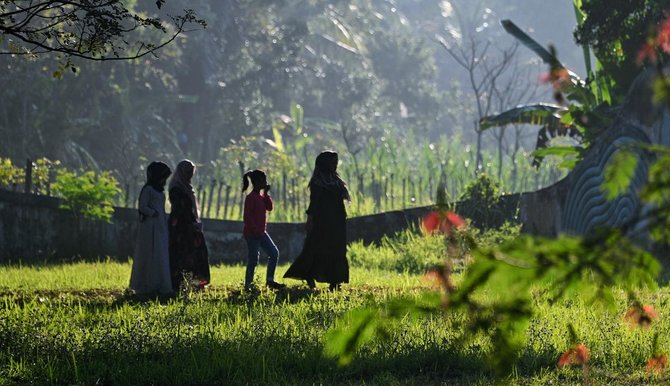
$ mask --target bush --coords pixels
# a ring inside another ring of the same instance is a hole
[[[0,187],[7,186],[7,187],[24,183],[25,173],[24,169],[13,164],[11,160],[7,158],[0,158]]]
[[[111,217],[113,213],[113,198],[121,192],[117,180],[107,171],[99,173],[92,171],[87,171],[79,174],[65,170],[59,170],[56,177],[56,181],[53,186],[54,192],[60,196],[63,200],[60,208],[69,210],[90,220],[100,220],[111,222]]]
[[[481,173],[465,187],[465,191],[460,197],[460,202],[457,209],[459,214],[471,219],[474,226],[481,229],[493,229],[501,227],[511,215],[501,207],[501,203],[502,191],[499,183],[485,173]]]

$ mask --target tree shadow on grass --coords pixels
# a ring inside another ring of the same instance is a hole
[[[343,385],[356,384],[377,385],[400,384],[444,384],[446,379],[450,385],[471,384],[474,379],[491,381],[492,374],[486,371],[488,365],[478,356],[464,356],[451,350],[434,347],[427,350],[409,349],[395,353],[377,349],[361,353],[348,367],[341,367],[331,358],[324,356],[321,344],[304,337],[295,339],[254,335],[232,340],[210,340],[203,336],[167,341],[156,340],[148,342],[142,337],[101,337],[95,347],[87,347],[73,351],[71,355],[62,355],[64,347],[56,347],[38,354],[33,351],[10,347],[14,360],[23,359],[27,365],[23,374],[9,381],[48,384],[146,385],[150,384],[173,385],[204,385],[219,384],[232,385],[255,384],[289,385],[304,384],[326,384]]]

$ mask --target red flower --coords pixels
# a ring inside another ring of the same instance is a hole
[[[661,24],[659,31],[656,38],[656,45],[666,53],[670,54],[670,16],[668,16]]]
[[[565,83],[570,81],[570,77],[569,73],[567,69],[563,67],[558,67],[551,70],[550,72],[541,74],[539,78],[540,82],[545,83],[551,83],[555,90],[560,90]]]
[[[647,373],[651,373],[653,372],[659,374],[664,372],[667,367],[667,362],[665,354],[657,356],[656,355],[649,358],[647,363],[646,368]]]
[[[426,233],[432,233],[439,232],[448,236],[454,228],[459,229],[463,228],[466,225],[464,220],[459,215],[448,211],[442,212],[432,211],[424,217],[422,222],[423,228]]]
[[[658,314],[654,307],[650,305],[634,305],[625,314],[624,318],[632,327],[638,326],[645,327],[649,327],[653,321],[659,318]]]
[[[583,365],[587,363],[589,359],[589,350],[585,345],[581,343],[569,349],[559,357],[557,365],[560,368],[570,365]]]
[[[426,232],[431,233],[437,230],[440,224],[440,215],[439,213],[434,211],[429,213],[425,216],[424,217],[422,222],[423,228]]]
[[[657,64],[657,54],[655,45],[653,40],[648,40],[645,44],[639,51],[637,55],[636,62],[638,66],[642,65],[645,61],[649,60],[653,64]]]

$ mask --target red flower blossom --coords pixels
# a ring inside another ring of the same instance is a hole
[[[664,372],[667,367],[667,362],[665,354],[661,355],[655,356],[650,357],[647,362],[646,369],[647,373],[655,373],[660,374]]]
[[[539,81],[543,83],[551,83],[555,90],[560,90],[565,83],[570,81],[570,77],[569,73],[567,69],[563,67],[558,67],[551,70],[550,72],[541,74],[539,77]]]
[[[642,48],[638,52],[636,60],[636,64],[639,66],[643,64],[647,60],[653,64],[657,64],[657,54],[655,45],[653,40],[648,40]]]
[[[633,327],[639,326],[644,327],[649,327],[653,321],[659,318],[658,314],[654,307],[650,305],[635,305],[628,310],[623,318]]]
[[[583,365],[587,363],[589,359],[589,350],[585,345],[580,343],[580,344],[573,346],[560,356],[557,365],[560,368],[571,365]]]
[[[448,211],[442,212],[432,211],[423,218],[422,224],[423,228],[426,233],[434,233],[439,232],[446,235],[450,235],[453,229],[460,229],[464,227],[466,223],[459,215]]]
[[[666,15],[667,17],[661,24],[659,31],[656,37],[656,46],[665,52],[670,54],[670,16]]]

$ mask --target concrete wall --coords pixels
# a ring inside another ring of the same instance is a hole
[[[108,256],[123,260],[133,255],[137,228],[137,210],[125,208],[116,208],[111,223],[88,221],[58,208],[59,200],[55,198],[0,190],[0,263],[19,260],[25,263],[50,261],[57,262],[81,259],[94,259]],[[483,224],[492,218],[522,221],[526,232],[550,236],[555,235],[560,227],[560,217],[564,187],[560,183],[549,188],[537,192],[505,196],[498,207],[486,212],[474,205],[464,202],[457,205],[457,212],[465,217],[472,218],[475,224]],[[422,207],[347,219],[348,241],[361,240],[367,243],[379,241],[383,236],[398,232],[417,222],[431,208]],[[246,261],[246,245],[242,237],[242,223],[237,221],[204,219],[204,229],[212,263],[224,262],[229,263]],[[304,238],[303,224],[289,223],[269,223],[268,230],[279,248],[281,261],[293,261],[300,251]]]
[[[92,259],[108,256],[122,260],[133,254],[137,229],[137,210],[125,208],[115,208],[112,223],[85,220],[68,211],[59,209],[59,200],[55,198],[0,190],[0,262],[21,261],[26,263],[49,261],[55,262],[82,259]],[[203,219],[203,225],[212,263],[246,261],[246,245],[242,237],[242,223],[237,221]],[[348,219],[348,237],[350,241],[362,239],[368,243],[378,240],[385,234],[392,234],[406,228],[411,221],[415,221],[429,209],[423,208],[405,212],[399,211]],[[303,223],[269,223],[268,230],[279,248],[283,261],[292,261],[300,252],[304,238]]]

